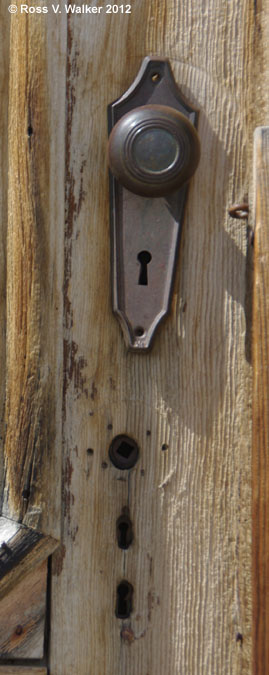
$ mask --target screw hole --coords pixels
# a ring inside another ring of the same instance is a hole
[[[134,335],[137,337],[141,337],[143,336],[145,331],[144,328],[139,326],[134,329]]]
[[[152,73],[151,79],[154,83],[158,82],[161,78],[160,73],[156,72],[153,75]]]
[[[132,611],[133,587],[129,582],[124,580],[118,585],[117,590],[116,612],[116,617],[121,619],[125,619],[129,618]]]

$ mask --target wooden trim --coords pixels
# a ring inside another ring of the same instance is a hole
[[[260,127],[255,130],[254,141],[254,179],[256,210],[256,221],[254,255],[254,293],[253,316],[253,355],[254,377],[253,404],[253,462],[252,469],[253,491],[252,503],[253,513],[253,555],[253,675],[264,675],[268,674],[269,658],[269,642],[268,638],[269,620],[269,498],[269,355],[269,214],[269,127]]]
[[[59,542],[51,537],[46,537],[41,533],[10,520],[11,519],[0,517],[0,599],[10,591],[19,580],[47,558],[57,547]]]

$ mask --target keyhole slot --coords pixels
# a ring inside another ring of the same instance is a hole
[[[118,585],[117,590],[116,613],[116,617],[121,619],[125,619],[129,618],[132,611],[133,597],[133,587],[129,582],[124,580]]]
[[[148,271],[147,267],[150,262],[152,259],[152,257],[149,251],[142,251],[138,253],[137,258],[140,264],[140,270],[138,284],[141,285],[148,285]]]
[[[132,523],[130,519],[127,515],[121,515],[118,519],[116,525],[116,532],[117,540],[119,548],[124,549],[122,550],[127,550],[131,544],[133,540],[133,532]]]

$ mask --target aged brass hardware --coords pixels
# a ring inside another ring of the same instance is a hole
[[[109,129],[108,159],[111,172],[110,181],[113,301],[113,310],[121,324],[128,347],[136,351],[144,351],[150,349],[156,329],[169,310],[186,198],[189,180],[198,166],[200,155],[200,143],[196,129],[198,114],[186,101],[176,85],[168,60],[146,57],[135,80],[124,95],[108,107]]]

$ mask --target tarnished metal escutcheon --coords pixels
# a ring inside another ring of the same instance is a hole
[[[134,82],[124,95],[108,107],[109,135],[108,157],[110,169],[110,183],[113,295],[113,310],[121,324],[127,345],[132,350],[141,352],[148,350],[151,346],[156,329],[169,310],[188,185],[188,181],[197,168],[200,155],[200,144],[196,129],[198,114],[186,101],[176,85],[168,60],[145,58]]]

